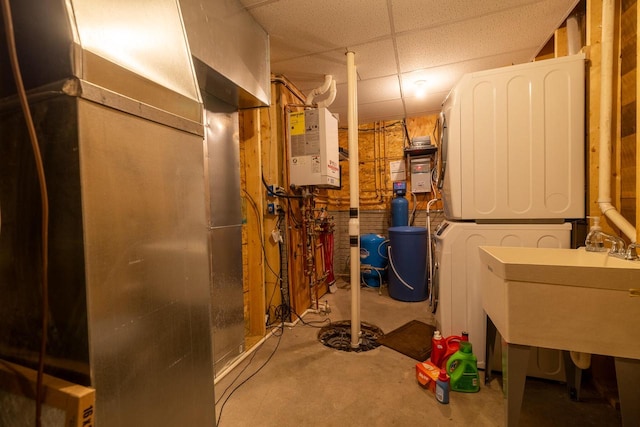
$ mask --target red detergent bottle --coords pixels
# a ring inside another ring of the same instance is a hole
[[[430,359],[433,364],[440,367],[444,356],[446,351],[446,344],[444,339],[443,339],[439,330],[435,330],[432,339],[432,343],[431,354]]]

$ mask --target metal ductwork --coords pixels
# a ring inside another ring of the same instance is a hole
[[[195,61],[200,70],[197,76],[178,0],[116,2],[105,0],[11,1],[18,53],[43,156],[49,190],[50,217],[49,272],[50,305],[46,373],[96,388],[96,425],[174,426],[179,425],[214,425],[213,355],[211,334],[212,266],[209,252],[212,208],[204,196],[210,192],[204,146],[205,130],[207,78],[220,75],[204,58]],[[40,303],[39,280],[43,272],[39,261],[40,209],[35,168],[24,122],[16,97],[5,44],[0,45],[0,211],[2,218],[0,241],[0,358],[34,368],[39,346]],[[237,95],[234,108],[220,107],[226,118],[242,103],[261,105],[269,102],[260,85],[269,88],[268,64],[265,83],[233,83],[233,70],[222,76],[221,94],[233,89]],[[189,36],[190,41],[209,37],[200,30]]]

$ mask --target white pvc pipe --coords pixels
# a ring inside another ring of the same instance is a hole
[[[581,49],[583,44],[582,39],[582,34],[581,15],[576,12],[568,17],[566,22],[567,34],[567,47],[569,55],[573,55],[578,54]]]
[[[347,75],[348,109],[347,113],[348,129],[349,173],[350,197],[350,213],[349,226],[350,248],[350,273],[351,295],[351,348],[358,348],[360,344],[360,271],[360,242],[359,235],[360,231],[359,218],[359,171],[358,138],[357,93],[357,86],[355,56],[355,52],[347,52]]]
[[[306,105],[312,105],[313,101],[316,96],[321,95],[325,93],[330,89],[333,79],[332,75],[325,75],[325,79],[324,83],[320,86],[312,90],[307,97]]]
[[[603,214],[629,238],[632,242],[636,242],[636,228],[621,215],[611,203],[610,189],[611,169],[611,141],[613,97],[613,61],[615,0],[604,0],[602,6],[601,64],[601,75],[600,82],[601,88],[600,99],[599,160],[598,203]]]
[[[317,103],[318,108],[328,108],[334,101],[337,93],[335,80],[332,80],[331,83],[329,90],[329,94],[327,98]]]

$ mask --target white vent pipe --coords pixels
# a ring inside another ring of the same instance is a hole
[[[325,75],[325,79],[324,83],[320,86],[314,89],[308,94],[306,102],[307,105],[312,105],[313,101],[316,96],[321,95],[325,93],[330,89],[333,79],[332,75]]]
[[[329,94],[327,98],[317,103],[318,108],[327,108],[334,102],[336,95],[336,84],[335,80],[332,80],[331,83],[329,90]]]
[[[568,55],[574,55],[579,53],[583,46],[583,38],[582,15],[578,12],[573,12],[567,19],[566,25],[567,29],[567,43]]]
[[[346,53],[347,59],[347,75],[348,109],[347,113],[348,129],[349,173],[350,212],[349,227],[350,251],[350,275],[351,297],[351,348],[358,348],[360,344],[360,243],[359,236],[360,232],[359,217],[359,171],[358,138],[357,85],[355,59],[355,53],[350,51]]]
[[[615,4],[615,0],[604,0],[602,6],[601,64],[601,78],[599,138],[599,159],[598,204],[603,214],[629,238],[632,242],[636,242],[636,231],[635,226],[628,222],[616,209],[611,203],[610,189],[611,171],[611,148],[613,86],[613,59]]]

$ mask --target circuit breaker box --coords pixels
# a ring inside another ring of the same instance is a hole
[[[340,187],[339,153],[338,144],[338,120],[325,108],[314,108],[299,112],[290,112],[288,116],[289,130],[289,150],[290,184],[297,186],[305,186]]]

